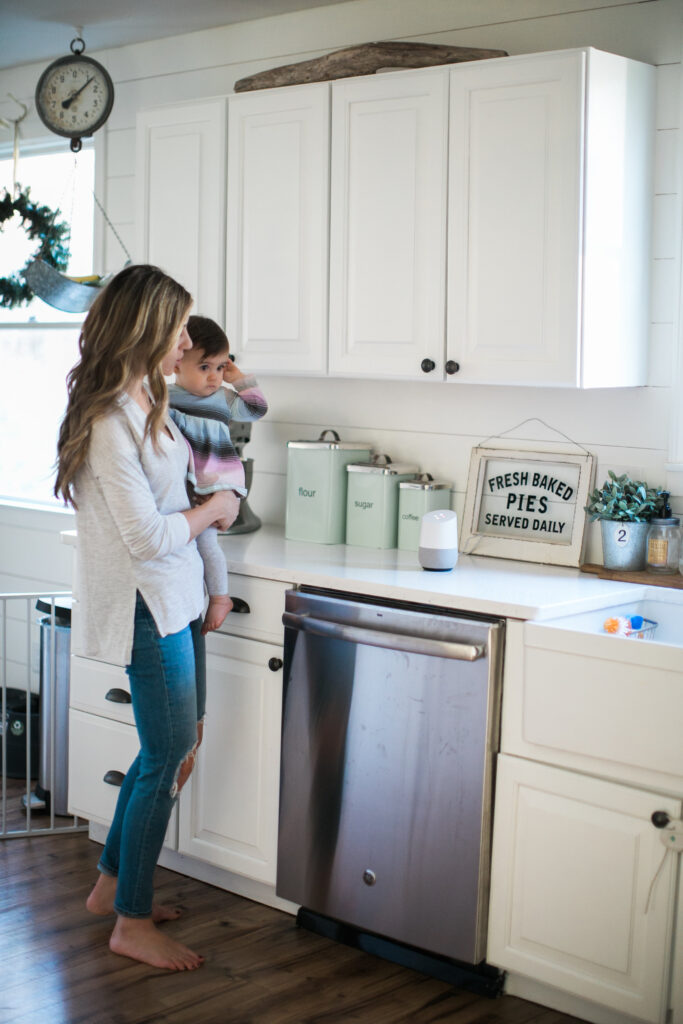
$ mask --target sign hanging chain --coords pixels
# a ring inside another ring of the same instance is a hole
[[[495,438],[501,438],[506,435],[530,422],[536,422],[541,424],[546,427],[589,455],[593,454],[589,450],[558,429],[549,424],[539,417],[529,417],[512,427],[498,433],[490,436],[479,442],[479,447],[482,447]]]

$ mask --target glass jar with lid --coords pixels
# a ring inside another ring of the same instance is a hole
[[[668,502],[669,492],[662,492],[664,507],[660,515],[651,519],[647,537],[647,560],[646,567],[648,572],[663,574],[676,574],[679,570],[679,563],[681,543],[680,532],[680,518],[673,515]]]

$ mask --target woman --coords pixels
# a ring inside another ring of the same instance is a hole
[[[183,287],[154,266],[128,266],[108,284],[89,309],[79,340],[80,360],[68,375],[68,405],[59,435],[55,492],[75,507],[77,530],[76,588],[80,628],[72,639],[74,652],[126,667],[141,750],[122,784],[112,825],[98,867],[101,873],[86,905],[94,914],[118,914],[109,945],[114,952],[157,966],[180,971],[201,966],[202,957],[158,931],[157,922],[177,915],[168,908],[153,906],[153,874],[175,798],[191,769],[201,733],[205,698],[205,660],[201,617],[204,604],[203,566],[194,538],[212,523],[225,530],[237,515],[239,501],[231,491],[216,492],[201,506],[190,508],[185,487],[189,454],[187,443],[168,416],[165,378],[192,343],[186,329],[192,299]],[[222,618],[231,609],[230,597],[222,593]]]

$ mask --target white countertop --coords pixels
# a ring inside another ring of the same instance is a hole
[[[522,619],[545,620],[602,609],[651,597],[654,589],[643,585],[603,580],[575,569],[473,555],[461,555],[454,569],[447,572],[429,572],[420,568],[416,553],[395,549],[381,550],[341,545],[323,545],[285,540],[283,527],[265,525],[253,533],[232,536],[223,534],[220,539],[231,572],[352,593],[428,604],[482,614]],[[65,531],[60,536],[64,543],[75,544],[76,531]]]
[[[448,572],[428,572],[419,567],[416,553],[394,549],[382,550],[341,545],[322,545],[286,540],[282,527],[264,526],[254,533],[221,537],[221,543],[231,571],[270,579],[355,593],[430,604],[477,613],[538,620],[590,611],[644,598],[651,588],[641,585],[603,580],[575,569],[473,555],[461,555],[455,568]]]

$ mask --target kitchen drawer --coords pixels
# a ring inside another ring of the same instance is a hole
[[[69,716],[69,811],[85,818],[107,824],[112,820],[120,787],[103,781],[108,771],[117,772],[124,776],[139,751],[139,741],[134,727],[110,721],[71,708]]]
[[[125,670],[121,667],[73,655],[71,659],[70,707],[129,725],[135,725],[130,695],[129,681]]]
[[[239,608],[244,603],[247,609],[243,611],[233,610],[226,618],[219,632],[275,643],[282,645],[284,637],[284,629],[282,621],[286,591],[291,588],[293,584],[237,574],[230,571],[229,578],[229,593]]]
[[[629,607],[592,612],[546,623],[526,623],[523,627],[523,642],[518,647],[519,669],[514,670],[515,648],[514,636],[507,652],[511,662],[506,678],[504,702],[503,751],[647,786],[654,785],[679,793],[683,787],[683,745],[680,741],[680,724],[683,719],[683,647],[667,642],[667,632],[662,630],[662,642],[605,635],[601,627],[607,615],[634,613]]]
[[[121,781],[139,751],[139,742],[135,727],[104,719],[72,708],[69,714],[69,812],[92,821],[107,825],[112,821],[119,792],[119,785],[104,780],[108,772],[118,773],[118,780]],[[174,807],[164,843],[167,847],[176,848],[177,811]]]

